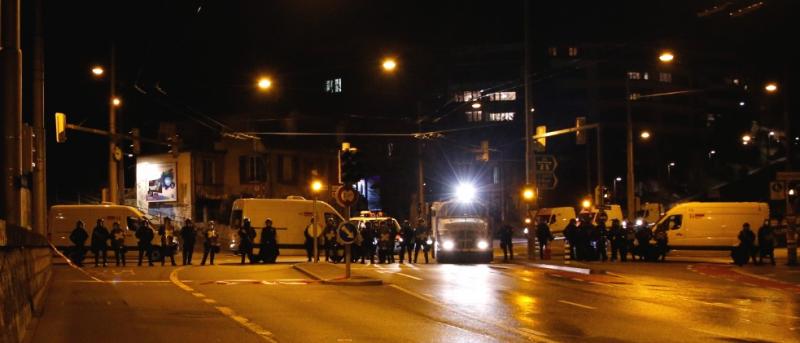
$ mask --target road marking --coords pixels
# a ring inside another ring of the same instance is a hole
[[[558,302],[571,305],[582,308],[591,310],[595,310],[598,308],[590,306],[572,302],[564,300],[558,300]]]
[[[396,275],[400,275],[409,278],[414,279],[420,281],[424,280],[423,279],[418,277],[402,273],[398,272],[397,271]]]
[[[206,296],[204,294],[197,292],[193,292],[192,295],[194,295],[196,297],[201,298],[205,298]]]
[[[203,298],[205,299],[201,299],[205,302],[211,304],[215,304],[216,302],[215,300],[207,298]]]
[[[395,284],[389,285],[389,286],[409,295],[445,309],[476,321],[491,324],[507,331],[513,332],[521,336],[545,342],[553,342],[553,341],[546,339],[542,336],[529,331],[509,326],[501,322],[495,321],[485,317],[478,317],[456,309],[443,303],[437,301],[418,293]]]
[[[118,280],[104,281],[99,279],[97,280],[72,280],[68,282],[75,283],[109,283],[113,284],[120,283],[172,283],[168,280]],[[190,280],[185,282],[191,282]]]
[[[539,336],[547,336],[547,334],[531,329],[522,327],[524,328],[519,328],[519,330],[531,333],[532,334]]]
[[[277,341],[272,333],[266,330],[259,325],[251,321],[244,317],[237,315],[234,310],[228,307],[220,306],[215,306],[216,309],[224,315],[238,323],[268,342],[277,343]],[[195,293],[193,289],[182,282],[178,277],[178,272],[187,267],[180,267],[173,270],[170,274],[169,279],[177,286],[182,289],[194,294]],[[204,301],[209,299],[203,299]]]

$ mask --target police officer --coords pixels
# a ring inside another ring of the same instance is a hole
[[[513,234],[513,228],[507,223],[501,227],[499,234],[500,246],[503,251],[503,261],[506,262],[510,259],[513,260],[514,255],[513,250],[513,240],[512,242]]]
[[[114,222],[112,225],[112,229],[110,233],[112,250],[114,251],[116,267],[120,265],[120,262],[124,267],[126,263],[125,257],[124,232],[118,222]]]
[[[173,226],[171,218],[165,216],[163,224],[159,228],[158,233],[160,237],[161,243],[160,252],[161,250],[161,265],[163,266],[165,263],[166,256],[169,256],[172,266],[176,265],[174,257],[174,238],[175,230]]]
[[[569,221],[563,232],[565,239],[570,246],[570,252],[569,250],[571,260],[577,260],[578,240],[578,231],[577,224],[576,220],[573,218],[569,220]]]
[[[304,238],[305,236],[304,246],[307,256],[307,262],[312,262],[313,257],[314,245],[316,240],[313,234],[314,218],[312,218],[309,225],[304,229]],[[318,255],[315,260],[317,261],[319,260]]]
[[[540,255],[540,259],[545,259],[545,251],[550,241],[552,241],[554,238],[549,227],[546,222],[546,219],[541,218],[537,225],[536,234],[538,241]]]
[[[386,222],[380,222],[378,230],[378,256],[380,264],[391,263],[389,258],[392,253],[393,245],[394,240],[391,237],[391,231],[388,227]]]
[[[595,245],[599,256],[596,256],[604,262],[608,260],[606,248],[606,242],[608,238],[608,231],[605,223],[605,219],[600,219],[595,230],[596,241]]]
[[[186,219],[184,226],[180,230],[180,234],[183,241],[183,246],[182,265],[191,265],[194,248],[196,242],[197,232],[193,223],[191,219]]]
[[[95,227],[93,228],[91,236],[91,247],[94,254],[95,260],[95,267],[98,267],[99,261],[98,261],[100,253],[102,253],[103,261],[102,265],[107,267],[107,259],[108,241],[110,237],[110,234],[108,230],[104,225],[104,219],[98,219]]]
[[[402,226],[400,236],[401,234],[400,251],[400,264],[404,263],[404,257],[407,255],[409,263],[413,262],[412,261],[412,252],[414,249],[415,237],[415,233],[414,229],[410,224],[408,220],[405,220]]]
[[[620,223],[619,219],[613,219],[608,234],[610,240],[611,250],[611,262],[616,261],[619,255],[619,260],[625,262],[627,259],[626,254],[627,256],[626,237],[625,232]]]
[[[420,218],[418,222],[417,226],[415,230],[416,235],[415,240],[414,263],[417,263],[418,255],[421,248],[424,255],[425,263],[428,264],[428,255],[432,241],[430,229],[425,223],[424,219]]]
[[[208,226],[203,233],[204,242],[203,243],[203,255],[201,261],[201,265],[205,265],[207,258],[210,254],[210,265],[214,265],[215,254],[219,251],[220,246],[218,233],[215,229],[215,221],[209,221]]]
[[[259,260],[265,263],[275,263],[279,254],[279,250],[277,244],[277,237],[276,230],[273,226],[273,222],[269,217],[265,221],[265,225],[262,229],[259,245]]]
[[[389,230],[389,234],[390,242],[388,249],[388,263],[395,263],[394,247],[395,247],[398,234],[398,230],[394,222],[387,220],[386,224]]]
[[[253,252],[253,245],[256,234],[255,230],[252,228],[251,223],[249,218],[245,218],[241,227],[237,230],[237,234],[239,239],[239,252],[241,255],[241,260],[240,264],[245,264],[245,258],[249,259],[250,263],[254,263]]]
[[[361,263],[364,264],[366,259],[369,259],[370,263],[373,264],[375,263],[375,253],[377,236],[377,232],[372,221],[367,221],[362,229],[362,235],[363,239],[362,248],[361,259]]]
[[[763,257],[769,256],[773,267],[775,264],[774,252],[775,242],[774,229],[771,224],[770,220],[765,220],[764,224],[759,228],[758,233],[758,244],[760,252],[759,257],[759,264],[763,263]]]
[[[83,266],[82,263],[85,257],[86,248],[85,245],[89,235],[85,228],[85,224],[80,220],[76,222],[76,226],[69,236],[70,240],[74,245],[74,249],[71,255],[72,260],[79,266]]]
[[[336,240],[336,226],[334,220],[332,218],[328,219],[328,220],[324,229],[324,239],[325,253],[326,261],[335,263],[338,262]]]
[[[576,232],[577,259],[587,261],[591,259],[593,254],[593,250],[591,246],[591,240],[594,229],[593,225],[591,224],[590,220],[581,220],[580,224]]]
[[[739,248],[741,256],[741,261],[738,261],[738,264],[741,265],[745,264],[752,258],[753,263],[757,263],[756,256],[756,248],[755,243],[756,237],[750,227],[750,223],[744,223],[741,231],[738,236],[740,243],[738,248]]]
[[[635,251],[636,231],[634,225],[628,224],[624,227],[625,239],[626,243],[625,246],[627,250],[631,254],[631,258],[634,262],[636,260]],[[623,255],[621,261],[625,262],[626,260],[625,254]]]
[[[668,236],[666,227],[657,227],[654,233],[654,238],[656,242],[656,246],[657,252],[656,260],[665,261],[666,255],[668,251]]]
[[[152,259],[152,240],[154,237],[154,233],[147,220],[143,219],[135,231],[135,235],[138,241],[137,244],[139,253],[138,258],[138,266],[142,265],[143,254],[147,253],[148,262],[149,266],[153,266]]]
[[[652,238],[652,232],[650,228],[645,224],[641,225],[636,233],[636,239],[638,244],[637,251],[640,260],[644,260],[648,258],[652,254],[652,250],[650,242]]]

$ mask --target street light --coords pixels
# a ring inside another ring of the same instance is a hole
[[[766,84],[765,87],[766,92],[770,93],[774,93],[778,90],[778,86],[777,84],[773,82],[770,82]]]
[[[650,138],[651,136],[650,132],[646,130],[645,130],[640,133],[640,137],[644,140],[646,140]]]
[[[617,183],[622,181],[623,180],[622,177],[617,176],[613,181],[613,193],[616,200],[617,198]]]
[[[526,202],[530,202],[534,200],[535,196],[535,192],[533,188],[529,186],[524,188],[522,194],[523,198]]]
[[[105,72],[103,67],[98,65],[99,66],[93,66],[91,70],[92,74],[98,77],[102,76],[104,73]]]
[[[587,199],[584,199],[582,202],[582,206],[585,210],[586,209],[590,208],[592,204],[591,200]]]
[[[119,97],[115,97],[112,99],[112,103],[115,107],[119,107],[121,104],[121,99]]]
[[[382,62],[382,67],[384,71],[388,72],[392,72],[396,69],[397,65],[397,63],[394,58],[385,58]]]
[[[319,222],[317,216],[317,208],[318,194],[323,190],[323,185],[321,181],[317,180],[313,180],[310,186],[313,195],[312,214],[312,227],[314,239],[314,248],[313,250],[315,263],[319,262],[318,239],[319,234],[318,231]]]
[[[671,178],[671,168],[672,168],[676,166],[676,163],[674,162],[669,162],[667,166],[668,178],[668,182]]]
[[[270,78],[266,77],[262,77],[258,79],[257,85],[259,89],[264,91],[268,90],[272,88],[272,81]]]
[[[675,57],[673,53],[669,51],[664,51],[660,54],[659,58],[659,62],[660,61],[663,63],[672,63]]]
[[[748,134],[744,134],[741,139],[743,145],[747,145],[752,141],[752,137]]]
[[[472,202],[475,197],[476,193],[477,193],[475,188],[472,184],[466,183],[461,183],[456,187],[455,191],[455,195],[456,199],[460,202],[467,203]]]
[[[482,106],[480,102],[473,102],[471,105],[472,108],[475,109],[480,109]]]

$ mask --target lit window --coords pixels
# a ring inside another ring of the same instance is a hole
[[[641,74],[638,72],[628,72],[628,78],[631,80],[640,80],[641,78]]]
[[[668,83],[672,82],[672,77],[671,73],[666,73],[663,72],[659,73],[659,81]]]
[[[465,113],[468,122],[479,122],[483,121],[482,111],[466,111]]]
[[[336,78],[334,79],[326,80],[325,83],[325,92],[328,93],[341,93],[342,91],[342,79],[340,78]]]
[[[647,72],[643,73],[643,80],[649,80],[649,74],[650,73]]]
[[[491,93],[485,96],[491,101],[512,101],[516,100],[516,92],[494,92],[496,93]]]
[[[476,100],[479,100],[481,96],[480,91],[465,91],[457,93],[456,93],[455,97],[455,101],[460,102],[468,102]]]
[[[506,121],[513,121],[514,119],[514,112],[501,112],[499,113],[489,113],[488,118],[489,121],[497,122]]]
[[[571,57],[576,57],[578,54],[578,48],[576,47],[569,47],[568,50],[568,55]]]
[[[557,57],[558,53],[558,49],[555,47],[549,47],[548,50],[548,55],[552,57]]]

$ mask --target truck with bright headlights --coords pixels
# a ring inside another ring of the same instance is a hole
[[[493,258],[492,238],[487,209],[483,204],[474,201],[466,202],[454,200],[456,201],[435,202],[432,207],[431,218],[432,229],[434,236],[435,257],[439,263],[462,262],[471,262],[490,263]]]

